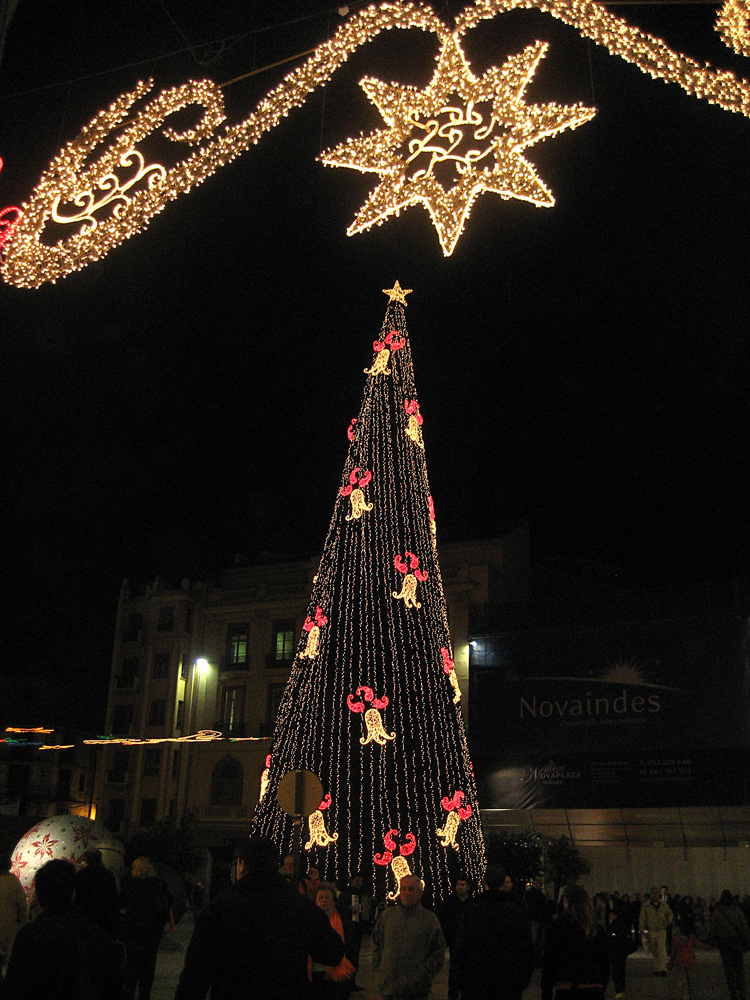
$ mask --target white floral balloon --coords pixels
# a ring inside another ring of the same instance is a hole
[[[24,835],[13,850],[11,871],[19,878],[28,898],[30,898],[36,872],[46,862],[53,859],[65,859],[77,865],[86,849],[95,848],[101,850],[104,865],[117,875],[122,872],[124,861],[124,851],[121,843],[101,822],[74,815],[59,815],[39,822]]]

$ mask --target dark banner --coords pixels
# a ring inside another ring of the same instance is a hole
[[[710,750],[674,755],[645,754],[613,758],[597,756],[563,754],[553,758],[533,757],[523,761],[474,759],[480,802],[485,809],[558,808],[586,809],[593,808],[698,806],[747,804],[750,785],[750,752]]]
[[[748,621],[729,617],[706,620],[685,619],[643,623],[625,623],[578,631],[550,630],[508,634],[473,642],[470,664],[470,742],[473,759],[537,761],[539,765],[572,754],[605,761],[610,768],[619,759],[631,761],[649,758],[675,760],[690,756],[683,751],[692,747],[723,749],[750,747],[748,716]]]

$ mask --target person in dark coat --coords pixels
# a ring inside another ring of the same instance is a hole
[[[636,950],[637,946],[632,937],[632,929],[630,912],[628,904],[623,900],[617,900],[612,902],[608,932],[608,941],[610,965],[615,991],[615,998],[622,998],[625,992],[626,972],[626,958]]]
[[[541,877],[536,877],[526,890],[524,897],[524,904],[530,923],[536,967],[541,967],[544,948],[544,940],[547,917],[548,902],[543,889],[543,881]]]
[[[158,878],[150,859],[140,856],[133,861],[129,878],[123,880],[121,887],[120,905],[124,912],[122,925],[126,954],[126,963],[124,975],[124,1000],[134,1000],[137,986],[139,1000],[150,1000],[159,946],[169,914],[171,902],[164,883]]]
[[[744,965],[744,951],[750,947],[750,930],[741,909],[736,904],[730,890],[725,889],[721,894],[719,901],[712,913],[710,919],[708,940],[718,948],[722,962],[730,994],[731,1000],[746,1000],[746,991]]]
[[[459,875],[455,880],[453,893],[436,910],[451,957],[448,982],[448,994],[449,1000],[457,1000],[460,995],[456,968],[453,958],[458,932],[462,921],[466,906],[471,898],[470,887],[465,875]]]
[[[561,893],[562,912],[548,930],[541,983],[541,1000],[581,1000],[603,1000],[609,976],[608,942],[606,933],[596,922],[593,905],[586,891],[576,884],[565,886]]]
[[[83,914],[74,906],[73,899],[76,871],[71,863],[62,859],[49,860],[35,875],[35,892],[41,911],[35,919],[18,931],[12,948],[2,994],[4,1000],[120,1000],[122,985],[117,949],[100,925]]]
[[[76,872],[75,885],[75,904],[78,909],[100,925],[112,939],[117,939],[120,931],[119,902],[117,887],[114,875],[103,866],[101,850],[89,848],[82,856],[83,866]]]
[[[451,964],[455,967],[461,996],[467,1000],[484,1000],[488,997],[501,996],[506,1000],[519,1000],[530,981],[534,964],[534,953],[528,917],[522,904],[516,901],[512,893],[504,891],[505,871],[498,865],[489,865],[484,875],[484,891],[466,905],[451,958]]]
[[[204,1000],[210,988],[212,1000],[303,1000],[309,996],[308,957],[327,966],[337,966],[344,957],[344,944],[323,911],[280,876],[278,853],[274,844],[264,837],[252,837],[239,846],[236,864],[237,880],[231,889],[214,899],[199,916],[186,955],[174,1000]]]

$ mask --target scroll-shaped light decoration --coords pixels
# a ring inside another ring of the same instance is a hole
[[[356,425],[359,419],[355,417],[351,421],[349,426],[347,430],[347,436],[349,441],[352,442],[354,438],[355,425]]]
[[[314,659],[318,653],[320,629],[327,624],[328,619],[322,612],[322,608],[317,605],[314,618],[307,617],[303,626],[304,630],[308,633],[308,636],[305,648],[300,654],[300,658]]]
[[[330,836],[326,830],[323,812],[329,808],[331,804],[331,794],[327,793],[317,809],[309,817],[309,839],[305,845],[305,850],[309,850],[314,846],[326,848],[329,844],[334,843],[338,840],[339,834],[336,832]]]
[[[419,558],[410,552],[405,552],[403,561],[400,555],[395,555],[394,564],[399,573],[404,574],[403,584],[400,592],[394,591],[392,597],[403,600],[405,606],[417,609],[421,608],[421,603],[416,600],[416,593],[417,581],[424,582],[428,577],[429,572],[419,569]],[[404,560],[409,560],[408,566]]]
[[[407,423],[406,432],[407,436],[420,448],[424,450],[421,427],[423,423],[423,418],[421,414],[419,404],[416,399],[407,399],[404,403],[405,411],[409,418]]]
[[[373,364],[370,369],[364,369],[364,373],[376,376],[382,374],[387,375],[391,373],[387,367],[390,357],[391,351],[396,351],[402,348],[405,344],[405,338],[396,338],[397,331],[389,331],[383,341],[377,341],[373,342],[373,348],[376,354]]]
[[[264,770],[261,773],[259,799],[263,799],[267,791],[269,782],[269,775],[272,757],[270,753],[266,758]]]
[[[412,874],[406,857],[413,853],[416,845],[416,839],[413,834],[407,833],[404,844],[399,847],[396,855],[397,845],[393,838],[398,834],[398,829],[391,829],[386,834],[384,838],[385,851],[381,854],[375,854],[373,859],[376,864],[382,866],[390,865],[396,881],[396,889],[388,893],[387,898],[391,902],[397,898],[401,879]]]
[[[360,475],[360,467],[355,467],[350,474],[348,484],[340,489],[340,494],[344,497],[350,497],[351,511],[345,518],[347,522],[355,519],[359,520],[364,513],[373,510],[373,505],[366,502],[363,490],[372,480],[372,474],[369,470]]]
[[[446,797],[441,798],[441,805],[448,814],[443,828],[438,828],[436,832],[441,841],[441,846],[448,847],[458,850],[459,846],[455,839],[461,821],[469,818],[473,811],[471,805],[461,806],[466,794],[462,791],[457,789],[452,798]]]
[[[414,205],[421,204],[428,210],[445,256],[451,256],[475,200],[483,193],[494,193],[506,199],[520,199],[541,207],[553,207],[555,198],[539,178],[532,164],[522,155],[529,146],[566,129],[574,129],[595,116],[595,109],[579,105],[526,105],[523,94],[547,49],[547,43],[537,41],[519,53],[510,56],[500,68],[492,67],[479,79],[470,72],[457,32],[444,40],[432,80],[425,90],[366,77],[360,84],[385,121],[387,128],[349,140],[319,156],[324,164],[377,173],[380,180],[347,231],[352,236]]]
[[[726,0],[717,17],[716,28],[725,44],[741,55],[750,57],[750,5],[747,0]]]
[[[359,714],[364,713],[364,719],[367,735],[360,737],[360,743],[364,746],[372,742],[382,746],[387,742],[396,738],[396,734],[386,732],[381,715],[380,710],[386,708],[390,701],[385,695],[381,698],[375,699],[373,690],[366,686],[361,686],[356,689],[355,695],[360,696],[364,699],[356,702],[350,693],[347,697],[347,705],[352,712]],[[365,709],[365,703],[370,704],[370,708]]]
[[[442,658],[442,666],[445,673],[446,674],[454,692],[453,701],[456,705],[461,701],[461,692],[454,666],[454,661],[450,658],[448,647],[441,647],[440,651]]]

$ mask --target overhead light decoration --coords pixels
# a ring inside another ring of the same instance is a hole
[[[247,737],[225,738],[220,731],[208,730],[201,730],[195,734],[179,737],[144,738],[105,736],[84,740],[84,745],[107,746],[116,744],[126,746],[134,746],[151,745],[165,743],[200,743],[217,741],[234,742],[266,742],[266,737]]]
[[[745,0],[728,0],[721,9],[717,18],[716,28],[725,44],[741,55],[750,57],[750,4]]]
[[[371,101],[376,106],[389,127],[348,141],[319,156],[324,164],[378,173],[380,181],[346,232],[352,236],[417,203],[427,207],[445,255],[451,256],[475,200],[484,192],[526,201],[540,207],[553,207],[554,199],[522,151],[545,138],[566,129],[574,129],[594,116],[596,110],[578,105],[526,105],[523,94],[548,46],[540,41],[509,57],[500,69],[492,67],[479,79],[471,73],[457,35],[451,35],[442,45],[435,74],[425,91],[366,77],[360,84]]]
[[[556,18],[653,77],[679,85],[686,92],[735,113],[750,116],[750,84],[727,71],[702,64],[669,48],[664,42],[628,24],[591,0],[480,0],[460,14],[452,33],[428,7],[398,0],[357,12],[264,98],[244,122],[226,125],[220,88],[212,80],[192,81],[164,91],[126,123],[129,112],[153,87],[145,81],[101,112],[55,156],[5,236],[5,259],[0,270],[7,283],[30,288],[53,282],[104,257],[111,249],[145,229],[156,214],[257,143],[295,107],[300,107],[356,50],[390,29],[415,29],[435,33],[446,66],[459,66],[460,37],[480,22],[514,10],[535,8]],[[444,248],[454,246],[474,199],[483,189],[474,187],[475,174],[487,172],[488,183],[508,191],[500,195],[545,203],[552,197],[520,153],[528,144],[517,130],[524,120],[532,125],[532,143],[543,137],[539,110],[554,106],[515,106],[511,96],[514,72],[520,86],[524,72],[538,63],[544,43],[539,43],[494,71],[501,110],[514,112],[503,138],[498,131],[493,142],[453,161],[458,182],[441,194],[429,178],[433,153],[425,144],[411,162],[408,144],[400,153],[408,170],[401,189],[387,173],[358,217],[363,228],[391,214],[405,197],[422,201],[431,212]],[[172,114],[191,105],[203,107],[203,116],[195,128],[180,133],[168,127],[161,133],[171,142],[196,146],[192,154],[170,166],[153,162],[142,145]],[[411,120],[414,140],[433,118],[409,117],[406,98],[420,93],[402,85],[383,85],[370,84],[403,130]],[[740,52],[747,50],[747,0],[727,0],[720,17],[721,36]],[[362,149],[364,169],[397,168],[396,151],[389,139],[373,138],[371,145],[385,142],[380,159],[377,149]],[[469,97],[451,113],[467,118],[488,112]],[[573,127],[570,109],[561,109],[548,122],[553,131]],[[468,71],[457,68],[456,82],[472,83]],[[423,94],[412,111],[422,113],[426,107]],[[454,155],[443,144],[437,156]],[[338,147],[356,153],[352,143]],[[110,145],[91,159],[110,137]],[[469,123],[460,127],[468,135]]]

